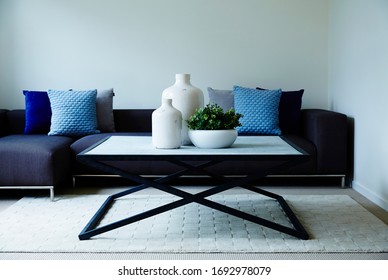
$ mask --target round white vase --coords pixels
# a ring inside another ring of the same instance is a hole
[[[201,148],[215,149],[216,148],[226,148],[231,146],[236,140],[238,135],[237,130],[233,129],[228,130],[189,130],[188,134],[192,142],[196,147]]]
[[[176,79],[175,84],[165,89],[162,94],[162,98],[172,98],[172,105],[179,110],[182,114],[182,128],[181,132],[182,136],[182,145],[191,145],[192,143],[189,138],[188,133],[187,121],[194,113],[197,108],[202,108],[204,105],[204,96],[202,90],[190,84],[190,74],[176,74]]]
[[[163,98],[161,106],[152,113],[152,141],[153,147],[160,149],[171,149],[180,148],[181,144],[182,115],[180,111],[172,106],[172,99]]]

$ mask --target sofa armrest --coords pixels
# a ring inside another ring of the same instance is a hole
[[[2,109],[0,109],[0,137],[6,135],[8,130],[7,121],[6,112],[7,114],[8,110]]]
[[[320,174],[346,174],[347,168],[347,116],[343,114],[331,111],[318,109],[302,109],[302,120],[303,136],[315,144],[317,151],[317,172]]]

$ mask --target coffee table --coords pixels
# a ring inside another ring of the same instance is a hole
[[[152,147],[152,136],[110,136],[77,155],[77,160],[87,165],[101,170],[108,173],[117,175],[140,184],[108,197],[79,235],[79,240],[85,240],[95,236],[182,206],[191,203],[198,203],[217,210],[290,235],[305,240],[310,237],[283,197],[249,184],[268,175],[303,162],[309,159],[309,155],[293,144],[278,136],[239,136],[236,141],[230,148],[220,149],[200,149],[193,146],[183,146],[179,149],[156,149]],[[235,187],[240,187],[261,195],[276,199],[293,226],[288,227],[207,199],[207,197]],[[108,211],[115,199],[140,191],[148,187],[152,187],[167,193],[180,197],[181,199],[143,212],[103,226],[97,226]],[[145,161],[167,161],[182,167],[180,171],[155,179],[131,173],[110,165],[109,161]],[[269,168],[259,169],[253,174],[247,174],[246,176],[230,178],[207,170],[208,167],[227,161],[251,161],[255,162],[270,161],[274,163]],[[194,194],[182,190],[168,184],[172,180],[180,177],[193,171],[197,174],[205,175],[223,182],[216,186],[210,186],[207,190]]]

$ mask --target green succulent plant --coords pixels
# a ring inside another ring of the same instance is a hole
[[[232,108],[224,112],[224,111],[219,105],[215,104],[207,104],[204,108],[200,108],[196,110],[194,114],[186,121],[189,129],[194,130],[225,130],[234,129],[239,126],[241,126],[240,119],[243,115],[235,112]]]

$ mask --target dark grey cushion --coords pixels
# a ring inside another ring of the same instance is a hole
[[[233,90],[224,90],[214,89],[210,87],[208,87],[209,103],[211,104],[215,104],[219,105],[224,111],[230,110],[228,109],[234,108],[234,94]]]

